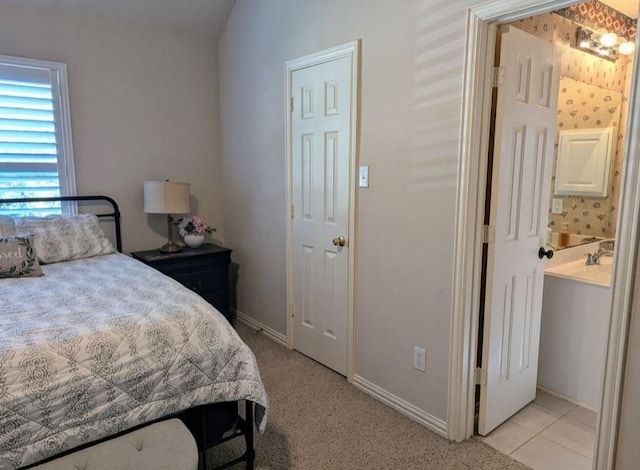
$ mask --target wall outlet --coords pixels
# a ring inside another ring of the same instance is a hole
[[[426,353],[425,349],[420,347],[414,346],[413,367],[417,370],[424,372],[426,372]]]
[[[552,203],[552,214],[562,214],[563,212],[563,199],[559,198],[553,198]]]

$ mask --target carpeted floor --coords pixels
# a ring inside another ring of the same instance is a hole
[[[462,443],[453,443],[437,435],[356,389],[341,376],[298,353],[286,349],[239,323],[237,330],[256,355],[270,402],[267,430],[256,438],[256,470],[290,469],[294,470],[391,469],[395,470],[444,469],[523,469],[527,468],[473,438]],[[242,452],[241,442],[232,442],[210,450],[208,454],[209,468]],[[243,464],[235,466],[235,470],[245,468]]]

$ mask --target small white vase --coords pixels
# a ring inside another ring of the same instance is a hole
[[[183,238],[185,244],[191,248],[198,248],[204,242],[204,238],[205,238],[204,234],[186,234]]]

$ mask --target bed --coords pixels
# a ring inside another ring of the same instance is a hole
[[[100,215],[116,221],[116,251],[41,265],[43,276],[6,278],[0,280],[0,469],[23,468],[152,422],[179,416],[195,435],[201,452],[202,466],[206,468],[206,448],[227,439],[244,435],[248,448],[243,456],[218,468],[225,468],[243,459],[253,469],[253,420],[261,432],[265,428],[268,400],[253,354],[222,315],[199,296],[168,277],[121,253],[118,206],[109,197],[84,197],[57,198],[66,201],[106,201],[114,206],[112,212]],[[35,252],[43,253],[49,248],[34,241]],[[244,418],[237,413],[240,401],[245,403]]]

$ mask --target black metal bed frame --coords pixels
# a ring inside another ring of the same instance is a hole
[[[234,420],[235,429],[232,425],[232,431],[223,431],[224,423],[214,423],[211,427],[208,420],[216,417],[217,413],[215,406],[218,404],[205,405],[179,413],[176,417],[180,418],[194,436],[198,445],[200,469],[207,470],[207,459],[206,450],[232,440],[243,437],[245,441],[245,452],[237,458],[216,467],[211,470],[223,470],[242,462],[246,462],[246,470],[253,470],[255,458],[253,421],[254,415],[253,403],[245,399],[245,418],[239,416],[236,409]],[[213,428],[215,436],[209,441],[209,427]],[[189,419],[189,414],[194,415],[199,423],[194,426],[194,421]],[[229,404],[236,405],[236,402],[227,402],[222,405]]]
[[[121,216],[119,208],[115,200],[110,197],[103,195],[88,195],[86,196],[70,196],[48,197],[20,198],[0,199],[0,204],[20,203],[43,202],[69,202],[92,201],[106,201],[112,206],[113,212],[107,213],[93,214],[100,218],[113,217],[115,225],[116,239],[116,247],[119,252],[122,252],[121,233],[121,229],[120,220]]]
[[[253,470],[255,458],[254,437],[254,417],[253,402],[245,399],[245,418],[240,417],[237,408],[238,402],[213,403],[199,406],[171,415],[166,416],[155,421],[160,421],[171,418],[180,418],[194,436],[198,447],[199,455],[199,467],[203,470],[207,470],[207,462],[206,451],[211,448],[237,438],[244,437],[246,448],[245,452],[237,458],[211,470],[221,470],[229,468],[244,461],[248,470]],[[93,214],[100,218],[113,218],[115,227],[116,245],[118,252],[122,253],[121,228],[121,215],[118,205],[115,200],[108,196],[102,195],[85,195],[83,196],[70,196],[0,199],[0,204],[40,202],[75,202],[104,201],[110,204],[112,208],[112,212]],[[43,461],[24,467],[26,469],[108,440],[141,428],[153,423],[148,422],[114,435],[69,450]],[[230,421],[229,406],[235,406],[235,416]],[[222,417],[222,421],[217,421],[217,417]]]

